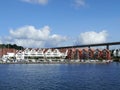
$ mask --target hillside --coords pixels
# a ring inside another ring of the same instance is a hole
[[[16,45],[17,44],[0,44],[0,48],[11,48],[19,50],[23,50],[24,48],[24,47]]]

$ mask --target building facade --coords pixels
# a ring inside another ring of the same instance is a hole
[[[31,48],[27,48],[23,50],[15,50],[7,51],[2,50],[2,62],[49,62],[58,61],[56,62],[63,61],[73,61],[82,62],[87,61],[106,60],[111,60],[111,52],[109,50],[105,49],[102,50],[98,49],[86,48],[80,49],[82,48],[70,48],[64,49],[66,48],[56,49],[50,49],[52,48],[46,49],[40,49],[42,48],[35,49]],[[114,54],[116,55],[117,53],[116,52],[118,51],[114,51],[113,55]],[[118,52],[118,56],[120,53],[120,52]]]

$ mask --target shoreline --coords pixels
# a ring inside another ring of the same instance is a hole
[[[111,62],[107,62],[100,61],[96,62],[8,62],[0,63],[1,64],[104,64],[113,63]]]

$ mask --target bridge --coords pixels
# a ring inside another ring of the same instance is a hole
[[[80,45],[69,46],[59,47],[54,47],[54,49],[69,48],[77,48],[86,47],[90,48],[91,47],[102,46],[106,46],[106,50],[107,48],[109,51],[109,46],[118,45],[120,45],[120,42],[107,42],[109,43],[104,43],[92,44]]]

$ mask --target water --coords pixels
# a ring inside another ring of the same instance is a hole
[[[0,90],[120,90],[120,63],[112,63],[110,64],[0,64]]]

